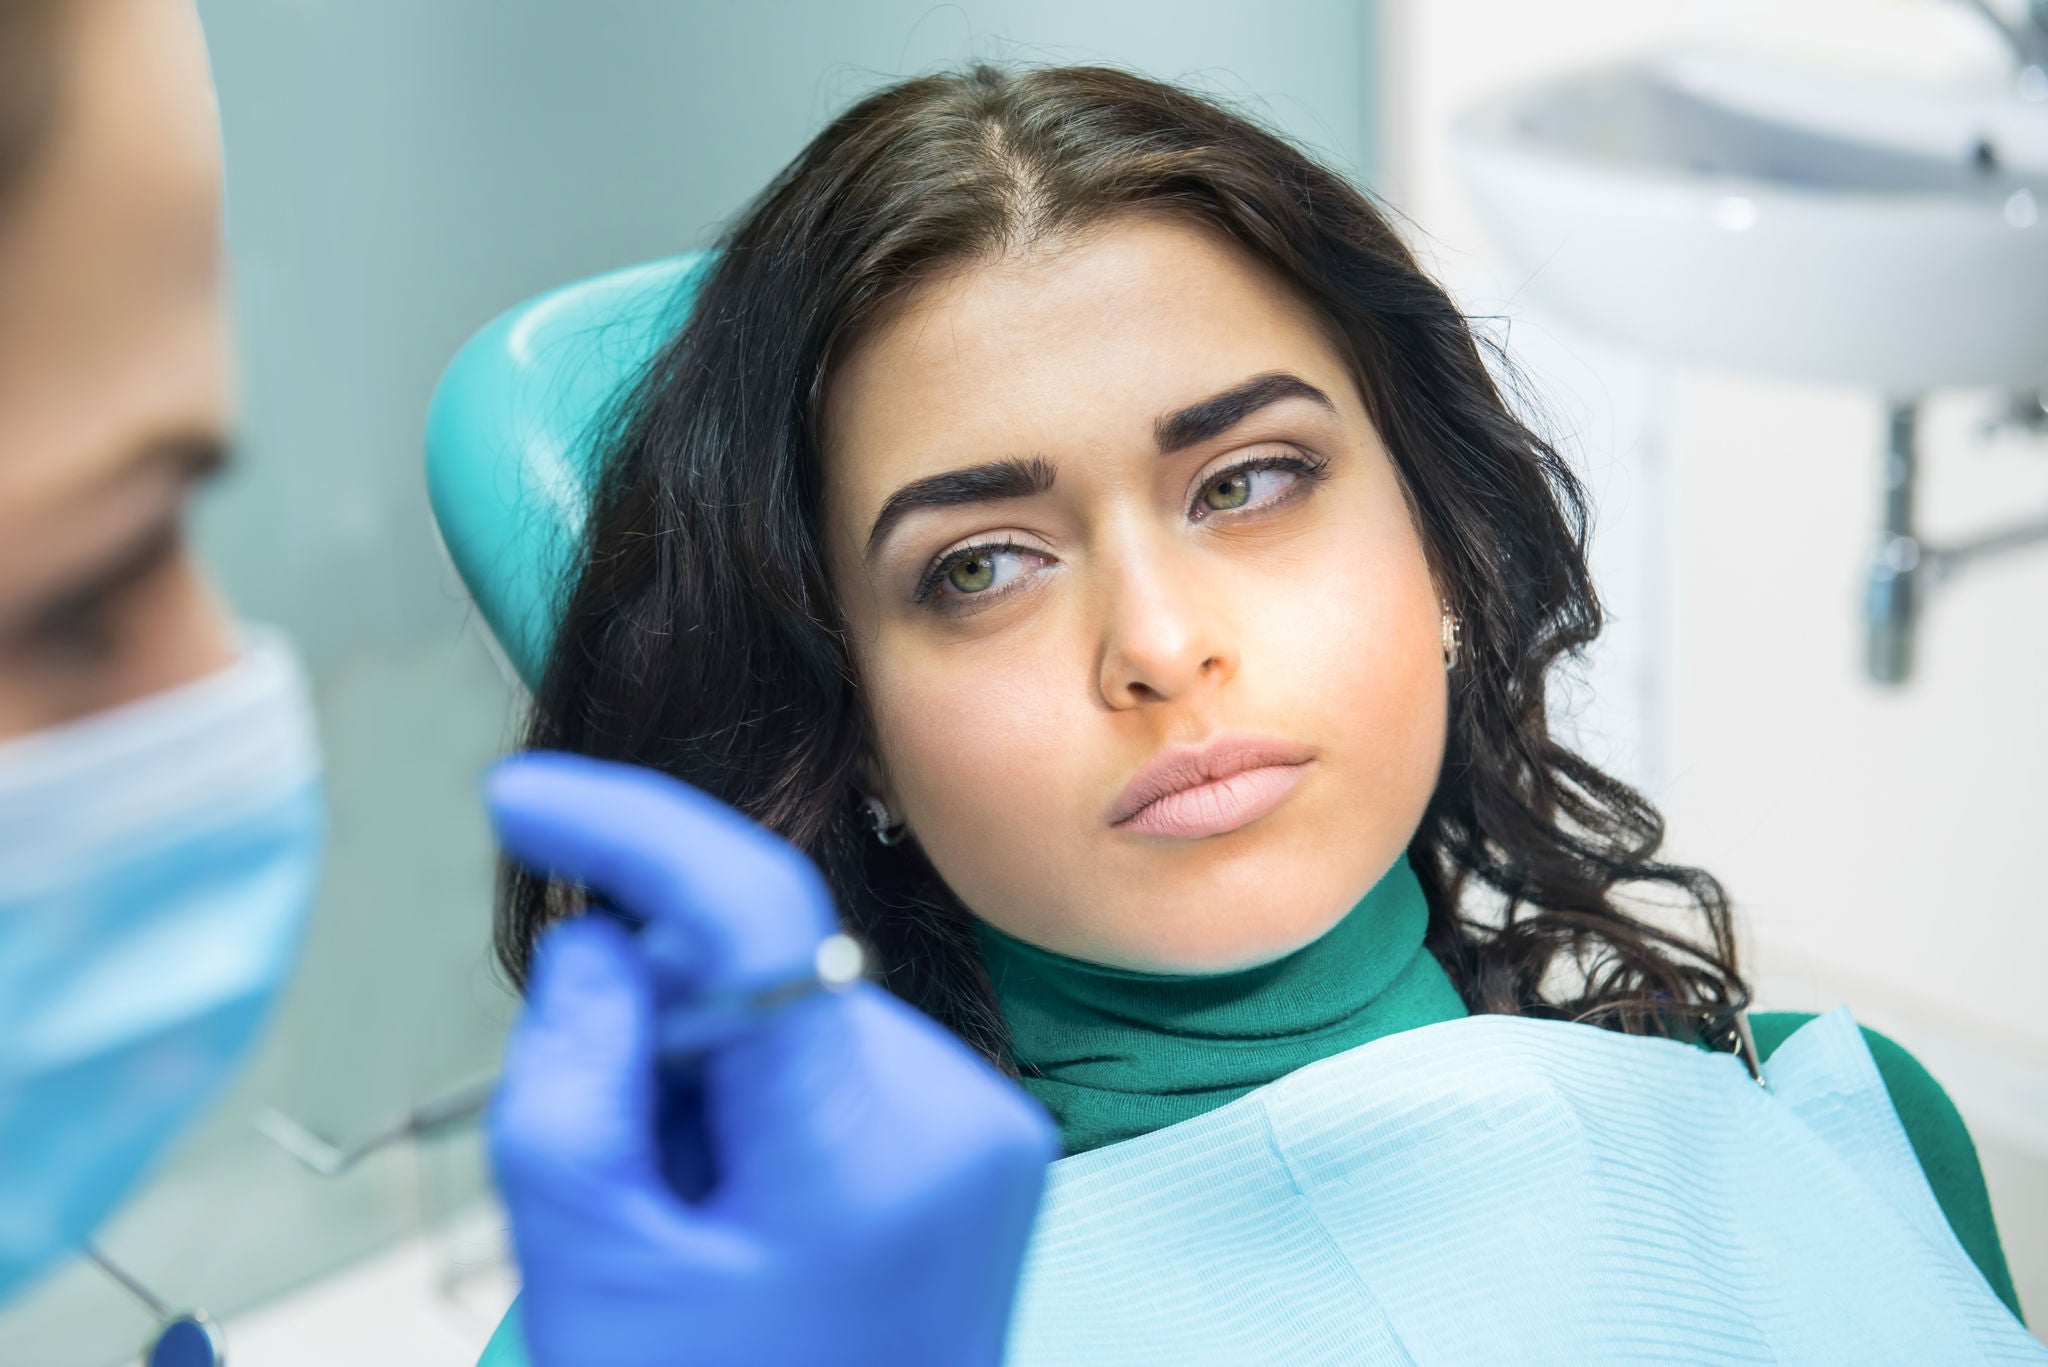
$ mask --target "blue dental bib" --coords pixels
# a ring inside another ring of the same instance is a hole
[[[1702,1364],[2048,1363],[2048,1353],[1998,1299],[1956,1239],[1927,1184],[1855,1020],[1845,1006],[1804,1024],[1765,1061],[1762,1088],[1734,1055],[1563,1022],[1482,1014],[1402,1031],[1316,1062],[1203,1116],[1055,1163],[1025,1266],[1006,1362],[1011,1367],[1219,1367],[1244,1364]]]

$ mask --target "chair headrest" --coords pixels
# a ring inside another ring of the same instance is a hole
[[[467,341],[447,366],[432,395],[425,432],[429,503],[448,554],[499,645],[529,689],[536,685],[548,652],[593,493],[598,426],[622,388],[684,323],[711,254],[696,252],[618,270],[546,292],[499,315]]]

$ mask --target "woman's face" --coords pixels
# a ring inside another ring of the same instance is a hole
[[[180,536],[185,508],[196,481],[219,460],[230,411],[229,349],[220,270],[220,152],[207,60],[192,7],[156,0],[73,0],[60,19],[55,52],[62,76],[47,143],[0,207],[0,738],[39,729],[187,681],[224,664],[233,654],[229,626]]]
[[[1176,220],[1126,215],[1078,239],[964,269],[924,287],[845,358],[827,394],[825,502],[829,565],[849,626],[875,743],[872,785],[963,903],[998,928],[1057,953],[1160,973],[1220,971],[1268,962],[1322,935],[1387,871],[1417,827],[1442,761],[1447,705],[1438,598],[1399,480],[1345,364],[1308,307],[1277,276],[1218,233]],[[1280,742],[1283,761],[1120,824],[1125,786],[1155,756],[1227,735]],[[920,481],[1002,461],[1007,468],[921,487],[943,501],[896,497]]]

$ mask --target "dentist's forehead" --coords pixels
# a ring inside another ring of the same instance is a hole
[[[148,446],[225,430],[230,397],[221,244],[222,173],[218,121],[203,41],[192,6],[172,0],[71,0],[60,6],[51,39],[54,77],[42,144],[0,205],[0,518],[71,497],[110,478]]]

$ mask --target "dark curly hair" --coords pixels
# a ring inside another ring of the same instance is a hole
[[[860,821],[855,781],[868,730],[820,544],[820,406],[836,358],[885,308],[937,273],[1131,210],[1179,215],[1225,233],[1291,282],[1344,347],[1369,413],[1404,479],[1439,586],[1464,625],[1442,775],[1408,850],[1431,904],[1427,942],[1472,1012],[1554,1017],[1732,1047],[1735,1013],[1748,1007],[1725,893],[1707,872],[1658,861],[1664,823],[1646,799],[1554,739],[1546,712],[1547,676],[1596,637],[1602,618],[1587,567],[1585,494],[1559,454],[1509,410],[1467,321],[1361,190],[1246,115],[1170,85],[1107,67],[977,67],[905,81],[863,98],[816,137],[727,231],[684,325],[623,396],[606,432],[598,495],[531,717],[528,743],[655,766],[710,792],[807,851],[836,891],[847,924],[873,948],[884,984],[1012,1072],[1005,1031],[963,907],[912,842],[882,847]],[[505,870],[496,931],[500,962],[521,982],[538,932],[571,901],[514,869]],[[1658,895],[1661,920],[1698,918],[1694,939],[1631,915],[1620,896],[1631,887]]]

